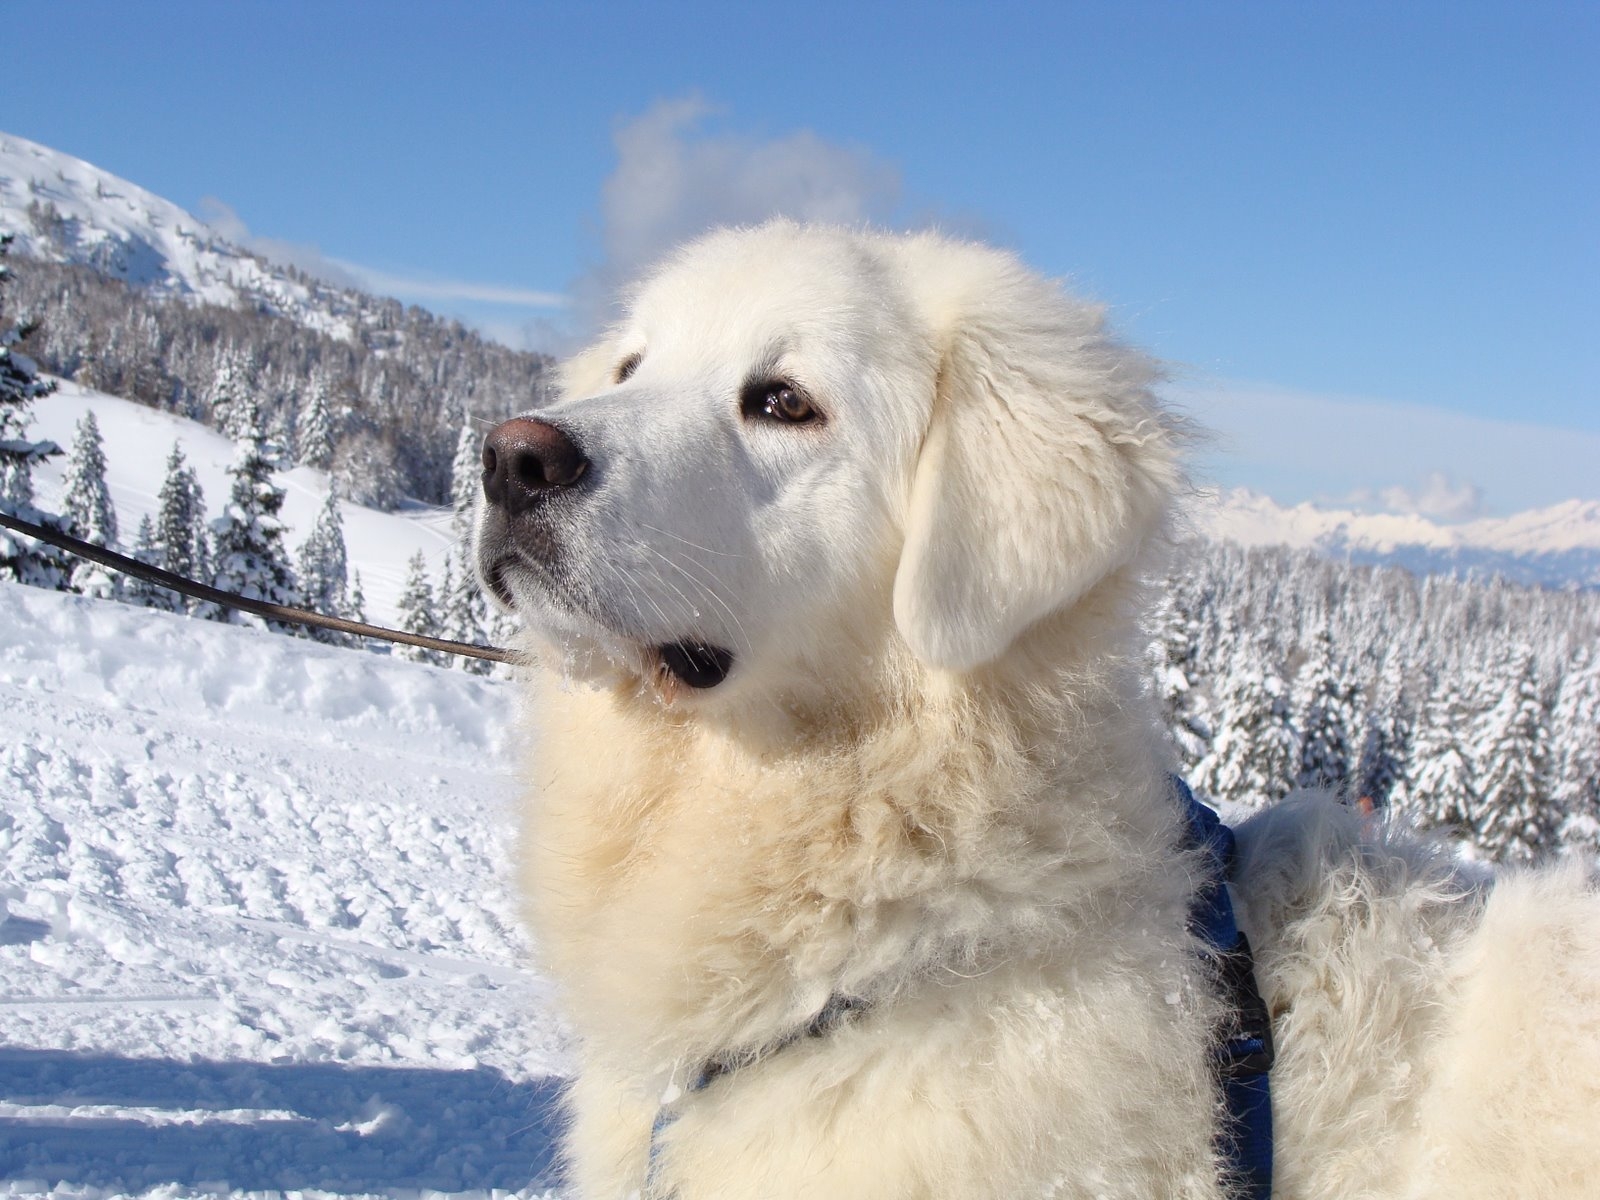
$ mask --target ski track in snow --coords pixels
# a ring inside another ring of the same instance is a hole
[[[510,880],[513,691],[505,684],[361,652],[1,583],[0,608],[0,1195],[189,1196],[312,1191],[322,1194],[556,1194],[552,1141],[567,1045],[518,924]]]

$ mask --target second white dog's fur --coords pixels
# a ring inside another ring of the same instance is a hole
[[[1197,874],[1167,782],[1169,758],[1139,672],[1138,613],[1181,476],[1177,432],[1151,396],[1152,364],[1107,335],[1100,315],[993,250],[930,236],[903,238],[779,223],[713,235],[684,250],[634,293],[623,323],[567,367],[563,400],[539,414],[582,446],[590,472],[555,503],[481,518],[485,570],[526,616],[539,657],[524,857],[530,916],[581,1047],[568,1148],[574,1187],[585,1200],[978,1197],[1222,1197],[1211,1048],[1220,1011],[1185,921]],[[1581,1197],[1600,1193],[1600,907],[1576,868],[1474,883],[1425,846],[1395,841],[1334,802],[1302,797],[1244,825],[1236,900],[1275,1025],[1276,1197]],[[660,648],[688,640],[728,649],[733,667],[718,686],[694,689],[672,675]],[[804,393],[819,419],[789,425],[751,412],[749,393],[775,379]],[[796,1036],[838,995],[866,1003],[819,1037]],[[692,1094],[682,1087],[704,1062],[749,1059]]]

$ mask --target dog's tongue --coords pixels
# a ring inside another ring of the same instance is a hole
[[[663,662],[671,673],[686,685],[699,689],[711,688],[724,681],[734,660],[732,652],[697,642],[680,642],[660,647],[659,651]]]

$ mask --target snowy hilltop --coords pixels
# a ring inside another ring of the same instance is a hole
[[[300,459],[302,425],[318,402],[327,409],[326,460],[314,463],[335,470],[344,494],[392,511],[410,499],[442,504],[448,492],[450,460],[458,431],[469,419],[492,423],[537,403],[544,391],[549,359],[489,342],[452,320],[314,277],[239,246],[174,204],[79,159],[0,132],[0,229],[16,233],[7,305],[12,318],[39,324],[26,349],[47,372],[97,390],[221,426],[230,396],[248,395],[277,439]]]
[[[1312,550],[1333,558],[1362,564],[1402,566],[1420,575],[1444,574],[1485,579],[1498,575],[1522,585],[1600,587],[1600,501],[1570,500],[1547,508],[1447,525],[1419,514],[1370,513],[1303,503],[1289,508],[1246,488],[1223,491],[1199,510],[1199,524],[1208,536],[1246,546],[1281,546]]]
[[[35,258],[87,266],[102,274],[153,293],[227,307],[246,304],[345,339],[352,337],[359,312],[343,292],[282,268],[227,241],[205,223],[169,201],[82,160],[16,136],[0,132],[0,226],[18,233],[17,253]]]
[[[0,1195],[203,1195],[300,1189],[369,1194],[421,1188],[455,1193],[545,1195],[550,1184],[555,1096],[568,1059],[544,981],[530,970],[510,885],[510,685],[292,638],[0,582],[0,998]]]

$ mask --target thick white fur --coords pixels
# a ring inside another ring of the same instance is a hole
[[[644,283],[620,326],[567,366],[565,399],[541,415],[567,429],[593,461],[590,491],[544,518],[562,571],[514,570],[505,577],[532,628],[537,731],[523,849],[529,912],[581,1046],[568,1148],[574,1187],[585,1200],[826,1198],[1223,1196],[1211,1148],[1218,1115],[1207,1051],[1217,1012],[1184,923],[1194,875],[1164,778],[1169,762],[1137,671],[1136,614],[1180,474],[1173,429],[1149,394],[1152,364],[1107,336],[1100,315],[996,252],[964,243],[777,224],[703,238]],[[1391,841],[1333,802],[1304,797],[1246,824],[1237,899],[1276,1021],[1277,1197],[1600,1195],[1600,904],[1575,870],[1475,882],[1419,845]],[[661,1101],[708,1057],[760,1051],[805,1024],[839,993],[869,998],[871,1009],[676,1099],[648,1184],[647,1151]],[[740,387],[759,374],[793,379],[827,421],[793,428],[740,417]],[[696,692],[666,676],[652,647],[689,637],[732,649],[735,667],[721,686]]]

